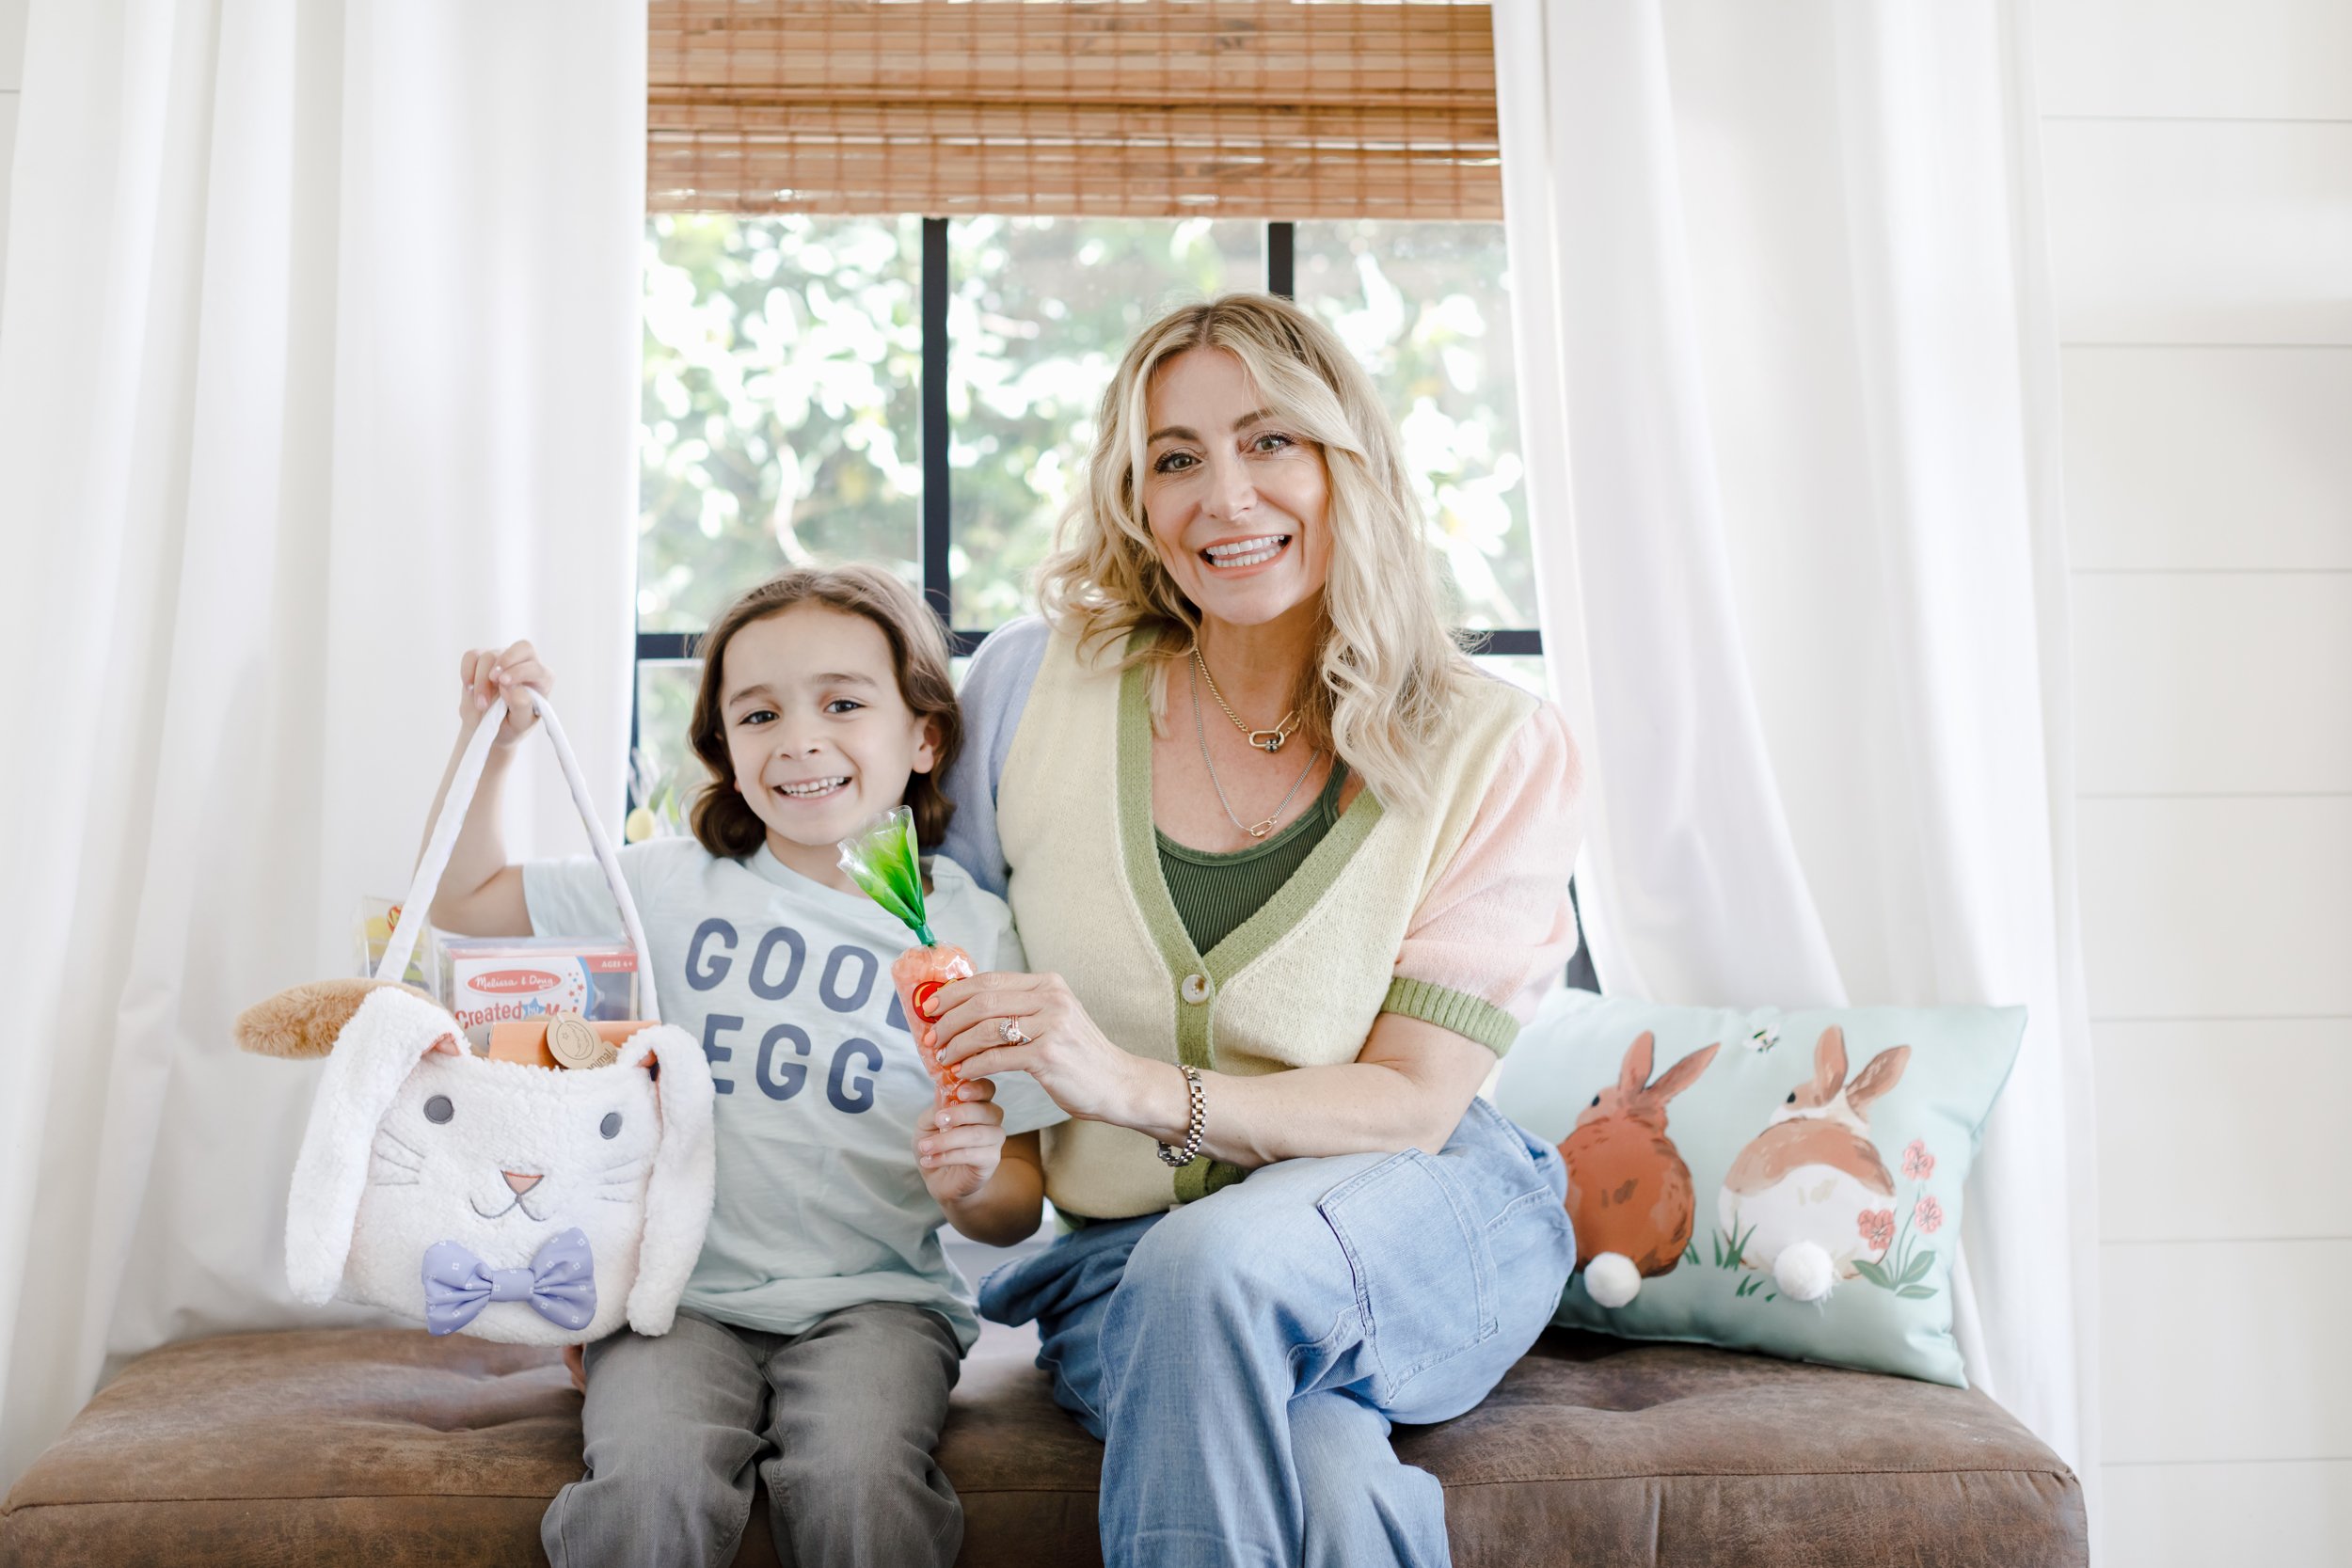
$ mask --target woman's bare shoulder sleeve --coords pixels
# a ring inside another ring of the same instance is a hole
[[[1581,771],[1580,756],[1558,706],[1545,702],[1516,730],[1468,832],[1413,918],[1401,945],[1385,1010],[1406,1014],[1452,1029],[1502,1053],[1545,995],[1559,983],[1577,943],[1577,927],[1567,891],[1581,838]]]

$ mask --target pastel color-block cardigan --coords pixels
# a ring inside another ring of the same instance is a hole
[[[1408,815],[1362,789],[1294,875],[1266,904],[1205,955],[1196,950],[1166,889],[1152,814],[1150,669],[1120,669],[1116,652],[1085,657],[1070,638],[1026,623],[998,657],[1026,662],[1009,644],[1026,640],[1036,669],[991,794],[1005,887],[1032,970],[1059,973],[1107,1037],[1136,1055],[1242,1076],[1356,1060],[1379,1013],[1399,1011],[1503,1051],[1565,967],[1576,940],[1565,891],[1576,848],[1575,755],[1556,708],[1498,679],[1475,681],[1431,754],[1441,764],[1430,808]],[[1097,1220],[1134,1216],[1200,1197],[1246,1174],[1232,1165],[1202,1159],[1171,1172],[1144,1132],[1074,1119],[1043,1131],[1047,1196],[1058,1211]],[[984,742],[990,716],[971,715]]]

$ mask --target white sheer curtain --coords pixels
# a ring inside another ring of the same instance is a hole
[[[1691,1003],[2026,1003],[2032,1021],[1971,1186],[1960,1326],[1971,1375],[2096,1483],[2096,1218],[2090,1037],[2077,954],[2062,517],[2056,476],[2056,380],[2024,26],[2013,3],[1497,0],[1507,225],[1525,428],[1566,438],[1528,444],[1547,649],[1595,781],[1583,906],[1604,989]]]
[[[623,777],[630,647],[645,42],[642,6],[426,0],[33,0],[0,323],[0,496],[11,604],[0,626],[8,765],[0,773],[0,939],[13,998],[0,1060],[0,1480],[5,1488],[87,1398],[110,1358],[217,1330],[332,1321],[287,1302],[280,1250],[285,1188],[316,1069],[239,1056],[228,1037],[235,1011],[285,984],[349,970],[356,898],[402,888],[455,725],[454,663],[462,647],[533,636],[560,673],[568,731],[615,812]],[[577,848],[578,823],[551,766],[509,803],[516,852]]]

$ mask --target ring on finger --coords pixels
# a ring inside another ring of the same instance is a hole
[[[1014,1019],[1003,1018],[998,1020],[998,1032],[1001,1041],[1008,1045],[1017,1045],[1028,1043],[1032,1038]]]

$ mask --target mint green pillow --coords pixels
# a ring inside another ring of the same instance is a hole
[[[1673,1006],[1569,990],[1550,998],[1504,1059],[1493,1098],[1499,1108],[1534,1134],[1562,1147],[1580,1261],[1552,1321],[1629,1338],[1690,1341],[1966,1386],[1952,1326],[1951,1259],[1959,1236],[1964,1184],[1984,1124],[2017,1055],[2026,1016],[2023,1007],[1727,1009]]]

